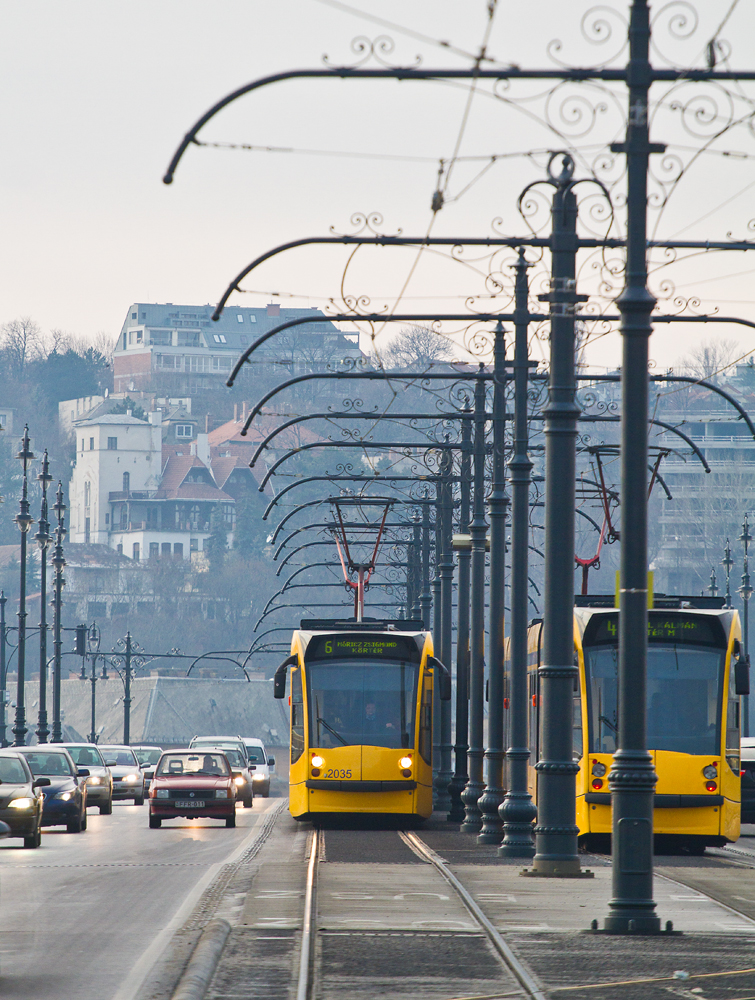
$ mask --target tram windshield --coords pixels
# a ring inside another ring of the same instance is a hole
[[[390,748],[408,748],[414,745],[416,691],[419,669],[417,664],[355,658],[332,661],[314,661],[307,664],[309,699],[310,746],[321,748],[360,745],[372,745]]]
[[[708,636],[709,644],[696,644],[692,635],[685,635],[682,642],[657,641],[651,628],[648,647],[647,678],[647,745],[649,749],[672,751],[688,754],[716,756],[720,751],[721,701],[725,660],[724,640],[714,646],[715,635]],[[588,707],[590,752],[613,753],[617,748],[618,722],[617,698],[618,648],[614,643],[584,647]]]

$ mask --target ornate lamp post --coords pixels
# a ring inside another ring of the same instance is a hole
[[[20,578],[18,624],[18,662],[16,708],[13,730],[15,746],[24,746],[27,733],[25,707],[25,656],[26,634],[26,583],[27,535],[34,521],[30,514],[28,494],[28,464],[35,457],[30,449],[28,426],[26,424],[21,449],[16,457],[23,463],[22,495],[19,504],[19,512],[15,519],[21,533],[20,552]]]
[[[86,655],[91,661],[91,674],[89,678],[91,686],[91,730],[87,740],[92,743],[97,743],[96,720],[96,685],[98,680],[109,680],[106,668],[106,663],[103,656],[103,666],[101,674],[98,678],[96,671],[96,662],[99,655],[101,640],[101,633],[94,621],[87,633],[87,645],[88,649]],[[86,658],[82,663],[81,680],[87,680],[86,671]]]
[[[7,692],[6,629],[5,608],[7,601],[3,591],[0,591],[0,747],[4,748],[8,746],[8,742],[6,738],[6,706]]]
[[[710,583],[708,587],[708,590],[711,596],[713,597],[717,596],[718,592],[717,578],[716,577],[715,568],[712,568],[710,578]]]
[[[61,715],[61,693],[62,623],[62,590],[64,583],[63,571],[66,564],[63,553],[63,537],[66,532],[64,525],[64,515],[66,508],[63,498],[62,484],[59,480],[56,496],[56,502],[53,507],[57,517],[57,525],[55,533],[55,545],[52,558],[52,564],[55,570],[53,612],[54,663],[53,672],[53,708],[52,743],[62,742]]]
[[[737,591],[743,602],[743,641],[745,657],[748,658],[749,650],[749,626],[748,617],[749,601],[753,592],[750,579],[748,564],[748,552],[749,544],[752,540],[752,536],[749,531],[748,512],[745,512],[742,529],[742,533],[739,537],[744,549],[742,582]],[[749,706],[749,696],[745,695],[743,699],[743,713],[744,717],[742,731],[743,737],[748,737],[750,733]]]
[[[721,562],[726,572],[726,579],[725,608],[731,608],[730,575],[734,562],[731,556],[731,552],[729,539],[727,538],[724,556]]]
[[[38,725],[36,731],[39,743],[46,743],[50,734],[47,715],[47,552],[52,540],[49,529],[47,494],[48,486],[52,479],[49,473],[48,453],[45,449],[41,470],[37,477],[41,484],[42,494],[41,511],[35,538],[39,546],[40,554],[40,610],[39,697]]]

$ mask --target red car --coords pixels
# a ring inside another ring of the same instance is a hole
[[[235,827],[236,787],[228,760],[222,751],[197,752],[190,749],[164,752],[157,763],[149,792],[149,825],[151,829],[159,828],[163,820],[178,817],[204,817],[224,819],[227,828]]]

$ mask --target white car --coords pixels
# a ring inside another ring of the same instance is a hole
[[[145,794],[145,779],[133,750],[129,746],[115,745],[99,745],[98,748],[111,772],[113,779],[113,799],[133,799],[135,805],[140,806],[144,804]]]
[[[268,755],[262,741],[255,738],[243,738],[249,763],[249,769],[252,774],[254,793],[263,797],[269,796],[271,774],[274,770],[275,758]]]

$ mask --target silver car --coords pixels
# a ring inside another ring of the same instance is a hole
[[[135,754],[145,777],[145,791],[148,792],[149,790],[154,770],[163,752],[161,748],[153,745],[133,745],[132,743],[131,748]]]
[[[113,787],[113,778],[110,770],[106,765],[99,748],[95,744],[77,743],[61,744],[69,753],[77,767],[83,767],[89,770],[89,775],[86,779],[87,793],[87,805],[98,806],[100,815],[112,815]]]
[[[145,779],[141,768],[132,748],[128,746],[118,745],[100,745],[99,749],[112,775],[113,781],[113,799],[133,799],[135,805],[140,806],[144,804],[145,796]]]

